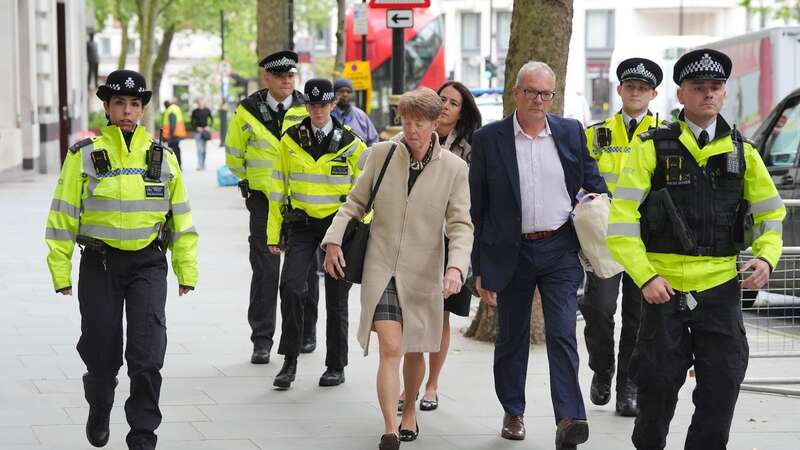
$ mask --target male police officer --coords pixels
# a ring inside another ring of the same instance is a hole
[[[265,364],[269,362],[275,327],[280,257],[269,252],[266,246],[266,234],[268,211],[268,193],[273,167],[278,156],[278,149],[281,136],[288,128],[300,122],[307,114],[303,101],[303,94],[294,89],[294,76],[296,72],[297,54],[290,51],[281,51],[268,55],[259,62],[263,70],[261,78],[267,89],[255,92],[240,103],[229,125],[226,140],[226,163],[234,174],[241,179],[240,186],[250,214],[250,261],[253,273],[251,283],[248,319],[252,330],[251,337],[254,346],[251,360],[252,364]],[[318,278],[315,272],[308,277],[309,287],[309,301],[314,312],[318,294]],[[312,334],[317,321],[314,314],[312,324],[307,327]]]
[[[304,89],[309,116],[287,130],[281,140],[279,159],[272,174],[267,235],[267,242],[271,251],[277,256],[280,252],[279,244],[282,228],[288,230],[288,243],[280,286],[282,322],[282,333],[278,353],[285,356],[284,364],[274,381],[274,387],[288,389],[295,378],[304,324],[304,301],[308,274],[315,271],[316,252],[333,217],[352,188],[360,171],[357,162],[366,146],[350,128],[342,125],[331,116],[335,99],[332,82],[325,79],[310,79]],[[334,386],[345,382],[344,368],[347,364],[348,312],[347,300],[350,283],[325,275],[327,369],[319,380],[320,386]]]
[[[697,385],[693,394],[695,410],[685,443],[686,450],[725,449],[741,382],[747,366],[749,352],[742,319],[736,255],[750,244],[747,235],[752,231],[752,248],[755,258],[746,262],[740,270],[754,272],[744,277],[743,288],[761,288],[780,258],[785,207],[756,149],[719,115],[726,94],[725,83],[731,72],[732,61],[724,54],[709,48],[686,53],[674,65],[673,80],[679,85],[678,98],[684,107],[677,122],[641,134],[618,182],[609,220],[608,243],[611,252],[641,289],[645,301],[637,344],[629,368],[638,388],[639,413],[631,439],[638,450],[663,449],[677,401],[677,395],[689,367],[694,366]]]
[[[137,125],[151,96],[140,73],[129,70],[117,70],[108,75],[105,85],[97,87],[97,95],[102,101],[110,125],[102,128],[99,136],[81,141],[71,147],[64,162],[47,220],[46,239],[49,250],[47,259],[56,292],[72,296],[71,259],[76,241],[81,247],[78,295],[81,317],[81,334],[77,349],[88,370],[83,379],[85,397],[90,407],[86,428],[87,438],[93,446],[102,447],[109,441],[109,419],[123,355],[123,311],[127,322],[125,358],[130,379],[130,395],[124,406],[130,429],[126,441],[130,450],[154,450],[157,438],[154,433],[163,418],[158,406],[162,379],[160,374],[166,351],[165,305],[167,294],[166,248],[172,249],[172,264],[179,283],[179,296],[194,289],[197,282],[197,234],[194,228],[186,190],[176,156],[168,149],[154,142],[146,129]]]
[[[587,270],[587,283],[584,296],[579,304],[585,323],[584,333],[589,357],[589,366],[594,372],[590,393],[591,402],[598,405],[605,405],[610,399],[610,388],[614,370],[614,320],[621,280],[622,284],[622,327],[620,337],[616,387],[616,412],[623,416],[635,417],[638,411],[636,403],[636,386],[628,376],[628,365],[635,343],[640,320],[641,292],[629,275],[623,273],[607,279],[601,279],[592,272]],[[609,118],[587,129],[587,143],[592,157],[597,161],[599,170],[612,194],[631,151],[631,144],[636,136],[656,125],[656,120],[648,110],[649,103],[657,94],[656,89],[663,77],[661,69],[652,61],[642,58],[630,58],[621,62],[616,69],[619,84],[616,91],[622,100],[622,110]]]

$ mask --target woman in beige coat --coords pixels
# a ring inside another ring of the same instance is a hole
[[[473,237],[473,229],[469,214],[470,207],[467,165],[461,158],[440,148],[435,131],[443,103],[434,91],[424,88],[402,94],[398,109],[403,123],[404,138],[396,146],[374,202],[374,215],[365,260],[361,293],[362,310],[357,338],[367,354],[371,330],[377,331],[380,357],[377,377],[378,397],[385,423],[385,430],[379,449],[398,449],[400,440],[413,441],[418,435],[414,397],[419,390],[425,372],[404,373],[405,407],[400,426],[396,426],[396,411],[400,386],[400,362],[403,354],[420,358],[422,352],[437,352],[440,346],[443,315],[442,300],[459,291],[467,273]],[[370,192],[393,144],[381,143],[373,146],[363,171],[347,200],[339,210],[322,243],[326,251],[324,269],[333,277],[343,276],[344,260],[340,245],[348,221],[353,218],[362,219]],[[450,239],[447,270],[444,270],[444,246],[443,232]]]

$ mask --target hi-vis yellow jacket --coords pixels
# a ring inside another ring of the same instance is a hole
[[[620,175],[630,154],[632,141],[641,133],[656,125],[656,119],[649,113],[642,118],[633,135],[633,139],[629,140],[627,134],[627,128],[622,113],[618,113],[587,128],[586,132],[588,149],[591,157],[597,161],[599,171],[605,180],[610,193],[613,195]],[[610,132],[610,141],[605,143],[597,131],[600,128],[607,128]]]
[[[309,217],[321,219],[336,213],[353,187],[361,169],[358,165],[359,156],[367,149],[366,145],[348,126],[339,124],[335,119],[331,118],[334,122],[333,135],[340,134],[341,136],[335,152],[325,153],[316,160],[298,143],[298,135],[304,127],[311,132],[310,118],[286,131],[281,140],[280,157],[272,174],[271,188],[269,194],[269,212],[267,230],[267,245],[275,245],[279,243],[283,221],[282,210],[290,201],[292,208],[303,210]]]
[[[664,277],[674,289],[682,291],[703,291],[726,282],[737,275],[737,256],[721,257],[697,256],[646,252],[640,233],[640,216],[639,207],[649,192],[656,163],[656,155],[653,140],[643,140],[636,138],[632,152],[618,182],[610,211],[607,241],[611,254],[640,287],[657,275]],[[759,154],[750,143],[744,142],[745,163],[744,188],[744,198],[750,202],[754,221],[752,250],[755,257],[762,258],[775,268],[782,252],[782,221],[786,212],[775,186]],[[701,150],[692,132],[686,123],[680,119],[680,141],[701,167],[705,167],[711,156],[727,153],[735,149],[729,132],[718,135]],[[719,115],[717,121],[723,120]]]
[[[262,117],[262,111],[259,104],[267,108],[266,96],[268,91],[263,90],[253,94],[239,104],[228,127],[225,143],[226,149],[226,162],[232,173],[241,179],[248,181],[249,189],[260,191],[267,195],[270,188],[270,181],[275,161],[278,157],[278,148],[280,144],[281,135],[290,127],[297,124],[309,115],[303,103],[303,95],[295,90],[292,96],[292,105],[286,112],[279,130],[270,131],[270,126],[274,126],[272,114],[268,109],[263,111],[266,117]]]
[[[101,240],[110,246],[121,250],[134,251],[144,248],[156,239],[162,226],[171,231],[170,248],[172,252],[172,264],[180,285],[195,287],[198,279],[197,256],[198,235],[194,228],[187,193],[176,157],[170,150],[164,151],[160,180],[152,181],[144,180],[147,171],[146,154],[152,143],[151,136],[144,127],[136,127],[128,149],[119,126],[108,126],[101,129],[101,135],[74,144],[67,153],[56,188],[47,221],[46,240],[49,250],[47,261],[56,291],[71,286],[71,260],[77,235],[82,235]],[[92,160],[92,152],[106,152],[110,165],[109,171],[99,174]],[[166,214],[172,210],[172,218],[164,226]]]

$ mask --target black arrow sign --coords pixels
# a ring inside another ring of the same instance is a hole
[[[408,19],[409,18],[399,15],[401,14],[396,13],[392,16],[391,20],[396,24],[402,21],[407,21]]]

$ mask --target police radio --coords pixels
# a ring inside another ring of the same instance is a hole
[[[164,155],[164,146],[159,142],[152,142],[150,147],[147,152],[146,157],[147,170],[144,178],[148,181],[161,181],[161,171]],[[159,137],[162,134],[160,129]]]

